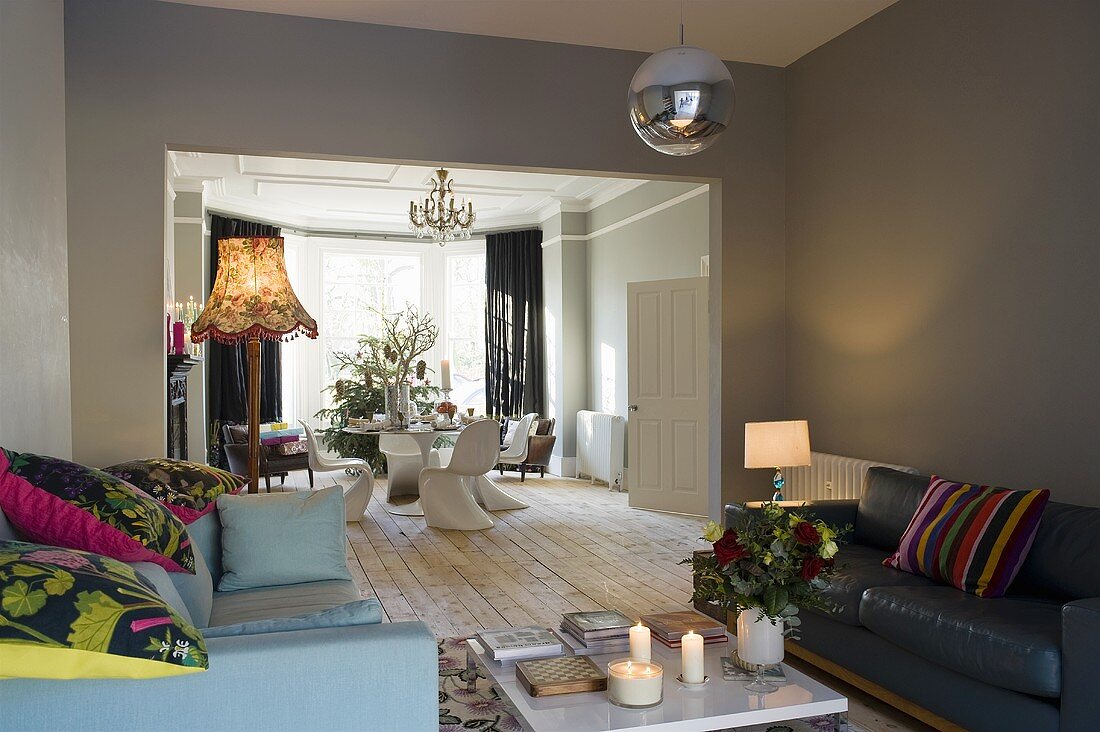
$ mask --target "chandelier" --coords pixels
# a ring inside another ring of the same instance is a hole
[[[475,219],[472,203],[465,200],[456,208],[454,193],[452,189],[453,181],[448,178],[448,171],[442,168],[436,171],[436,177],[432,182],[432,189],[422,202],[410,201],[409,216],[409,228],[420,238],[431,237],[441,246],[457,238],[469,239]]]

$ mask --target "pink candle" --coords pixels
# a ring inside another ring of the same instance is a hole
[[[183,355],[185,350],[184,327],[184,323],[181,321],[176,321],[173,325],[173,336],[172,340],[173,352],[176,355]]]

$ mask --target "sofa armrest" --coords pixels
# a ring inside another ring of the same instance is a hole
[[[779,502],[782,506],[798,510],[810,518],[821,520],[830,525],[839,528],[855,524],[859,499],[837,499],[839,500],[807,501],[787,501]],[[728,504],[725,509],[725,525],[730,526],[736,521],[743,511],[750,511],[757,510],[762,506],[762,502],[749,502],[743,506],[739,504]]]
[[[438,648],[428,626],[417,621],[259,635],[216,638],[207,642],[211,667],[204,673],[140,681],[111,679],[51,681],[30,679],[9,679],[0,684],[0,729],[37,730],[88,729],[89,711],[93,709],[98,728],[117,730],[262,730],[352,729],[376,732],[433,731],[438,729]]]
[[[1094,728],[1100,716],[1100,696],[1096,692],[1100,685],[1100,598],[1091,598],[1071,602],[1062,607],[1062,682],[1060,728],[1064,731],[1089,729]]]

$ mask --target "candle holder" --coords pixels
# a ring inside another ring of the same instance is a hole
[[[710,681],[710,677],[707,675],[705,675],[702,682],[688,682],[683,680],[682,674],[676,677],[676,681],[682,685],[686,687],[693,688],[701,687]]]
[[[607,687],[609,702],[613,705],[628,709],[645,709],[660,705],[663,700],[663,667],[655,661],[630,658],[624,658],[611,661],[608,665]]]

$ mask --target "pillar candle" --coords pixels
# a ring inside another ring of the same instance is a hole
[[[629,633],[629,649],[631,658],[647,661],[651,659],[652,655],[651,648],[651,630],[640,622],[635,626],[630,628]]]
[[[177,355],[183,355],[185,347],[184,332],[184,326],[183,322],[178,320],[173,323],[173,353]]]
[[[441,388],[447,390],[452,389],[451,378],[451,370],[450,361],[444,358],[441,362]]]
[[[694,684],[703,683],[705,677],[704,670],[704,638],[690,630],[687,634],[683,635],[681,640],[682,662],[681,680],[685,683],[690,683]]]

